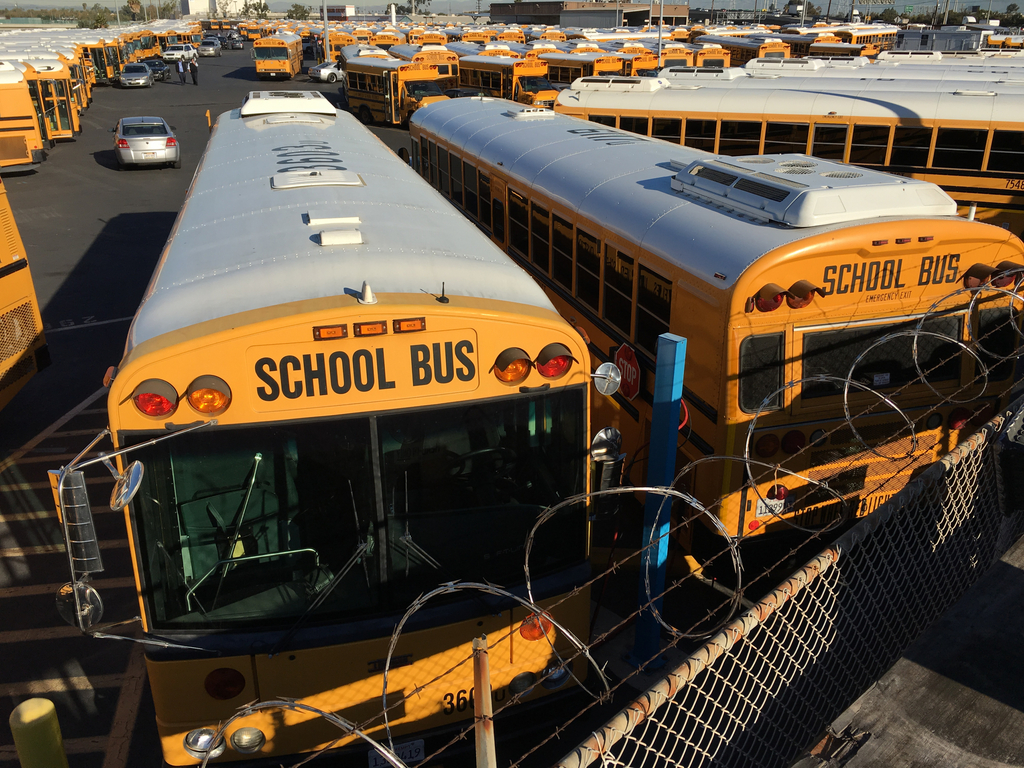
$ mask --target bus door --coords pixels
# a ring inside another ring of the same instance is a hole
[[[113,46],[108,46],[106,49],[108,68],[108,73],[112,79],[118,79],[121,71],[121,63],[119,57],[117,48]]]
[[[101,47],[88,48],[95,75],[95,81],[99,83],[109,84],[108,69],[105,50]]]
[[[45,113],[50,138],[71,138],[74,134],[67,93],[63,82],[54,80],[38,80],[40,97]]]
[[[515,76],[513,70],[502,70],[501,71],[501,96],[506,99],[516,101],[519,95],[518,80]]]
[[[39,134],[42,141],[47,142],[50,147],[54,146],[53,138],[50,131],[45,109],[41,98],[39,81],[29,80],[27,83],[30,96],[34,108],[39,129]]]
[[[398,76],[398,72],[388,72],[384,78],[384,122],[390,124],[397,124],[401,123],[401,92],[399,88]]]

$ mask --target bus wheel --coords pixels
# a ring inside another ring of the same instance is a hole
[[[337,81],[337,75],[333,72],[328,74],[327,78],[327,82],[332,83],[333,83]]]
[[[360,121],[365,125],[372,125],[373,121],[372,115],[369,109],[364,105],[359,108],[358,117]]]

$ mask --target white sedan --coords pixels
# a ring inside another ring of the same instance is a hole
[[[345,74],[339,62],[326,62],[325,63],[315,66],[309,68],[307,72],[310,80],[320,80],[318,81],[333,83],[339,80],[345,81]]]
[[[163,53],[162,58],[166,61],[172,61],[179,60],[189,61],[197,56],[196,49],[190,44],[183,44],[181,45],[170,45]]]

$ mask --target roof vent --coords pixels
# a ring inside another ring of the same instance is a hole
[[[329,186],[366,186],[359,174],[349,171],[328,170],[330,171],[288,171],[271,177],[271,185],[273,189],[292,189]]]
[[[319,243],[321,247],[353,245],[359,245],[363,243],[362,235],[360,230],[356,228],[345,228],[347,229],[324,230],[319,233]]]
[[[310,115],[289,114],[266,118],[263,122],[268,125],[293,124],[320,124],[324,122],[321,118]]]
[[[508,110],[505,115],[515,120],[549,119],[554,117],[555,113],[551,110],[545,108],[533,107],[528,107],[518,110]]]

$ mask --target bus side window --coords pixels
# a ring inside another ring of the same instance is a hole
[[[807,150],[807,144],[809,132],[809,126],[805,124],[773,123],[767,123],[766,128],[763,154],[781,154],[790,153],[805,154]]]
[[[715,148],[717,121],[713,120],[706,120],[686,119],[684,146],[714,153]]]
[[[610,245],[605,244],[604,270],[603,317],[628,335],[631,333],[631,322],[633,298],[634,259]]]
[[[491,215],[493,226],[493,234],[495,239],[499,242],[504,243],[505,239],[505,210],[503,202],[496,198],[492,199]]]
[[[682,120],[678,118],[653,118],[651,136],[675,143],[679,144],[681,140]]]
[[[958,129],[938,128],[935,149],[931,167],[964,169],[981,171],[988,131],[983,129],[968,130]]]
[[[895,132],[890,165],[920,167],[926,167],[932,131],[930,128],[912,127],[896,127]]]
[[[588,121],[611,127],[616,127],[616,117],[613,115],[600,115],[590,114],[588,117]]]
[[[479,217],[480,223],[488,229],[492,227],[491,206],[489,202],[491,198],[489,177],[481,173],[478,176],[478,182],[477,189],[479,201]]]
[[[848,130],[846,125],[816,125],[814,131],[814,136],[811,154],[819,158],[838,161],[843,161]]]
[[[465,210],[474,219],[478,218],[477,178],[476,169],[467,162],[463,161],[464,180]]]
[[[552,215],[552,275],[557,282],[571,292],[573,285],[573,238],[572,225],[556,215]]]
[[[988,170],[1016,172],[1024,172],[1024,132],[1017,131],[995,130],[993,136],[989,160],[987,166]]]
[[[429,170],[429,149],[427,139],[421,136],[420,140],[419,167],[418,169],[422,177],[429,182],[430,171]]]
[[[758,154],[760,150],[762,127],[762,123],[754,121],[730,121],[722,120],[718,153],[731,156],[742,156],[754,154]]]
[[[642,265],[639,268],[639,275],[636,308],[636,342],[638,346],[654,354],[656,353],[658,336],[669,331],[670,326],[672,295],[672,282]]]
[[[459,206],[463,206],[463,200],[462,191],[463,187],[462,172],[462,160],[458,157],[452,154],[451,159],[451,197],[453,202]]]
[[[621,129],[645,136],[648,136],[649,126],[649,121],[647,117],[636,117],[622,116],[619,121]]]
[[[576,239],[576,294],[579,299],[597,312],[599,305],[600,271],[600,240],[577,228]]]
[[[534,203],[531,203],[531,258],[534,264],[545,274],[550,273],[550,223],[549,212]]]
[[[447,196],[449,192],[449,158],[448,151],[442,147],[438,147],[438,189],[442,194]]]
[[[415,140],[411,142],[412,156],[410,165],[418,174],[420,171],[420,144]]]
[[[860,165],[884,165],[890,129],[884,125],[854,125],[852,136],[849,163]]]
[[[528,205],[525,197],[509,189],[508,196],[509,240],[509,247],[525,258],[529,252],[529,222]]]
[[[782,393],[778,391],[782,386],[784,370],[783,347],[784,333],[774,333],[756,336],[750,336],[742,340],[739,351],[739,406],[744,412],[752,413],[757,411],[765,397],[776,392],[766,406],[766,410],[779,410],[782,406]]]
[[[430,176],[429,180],[432,186],[437,187],[438,185],[437,148],[435,142],[429,142],[429,150]]]

